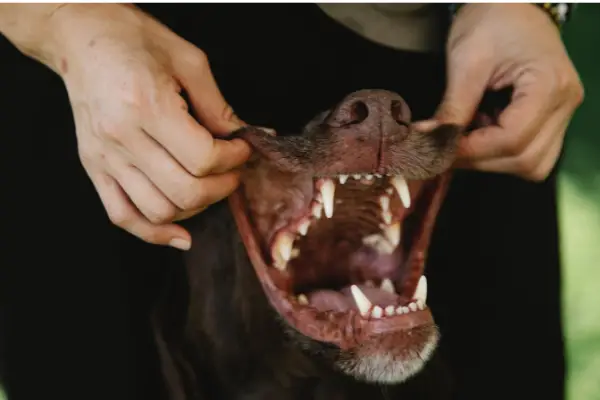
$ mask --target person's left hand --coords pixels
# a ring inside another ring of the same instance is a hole
[[[512,85],[514,89],[509,106],[499,114],[497,124],[477,129],[463,139],[459,147],[457,167],[512,174],[534,181],[544,180],[552,170],[560,154],[566,130],[573,114],[583,99],[583,88],[578,75],[566,51],[557,28],[547,14],[537,6],[530,4],[467,4],[462,7],[452,24],[447,44],[448,64],[448,83],[444,97],[434,117],[436,121],[444,123],[456,123],[466,126],[471,122],[486,89],[498,90]]]

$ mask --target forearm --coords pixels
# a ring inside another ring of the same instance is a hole
[[[56,41],[52,26],[52,18],[66,3],[42,4],[5,3],[0,5],[0,32],[23,53],[51,67],[53,62],[53,55],[56,45]]]
[[[123,29],[123,24],[131,26],[139,23],[139,13],[131,11],[138,9],[134,6],[129,4],[88,4],[66,3],[42,4],[10,4],[0,4],[0,32],[24,54],[44,64],[59,74],[60,65],[64,59],[78,51],[94,37],[100,36],[110,30],[115,31],[117,36]]]

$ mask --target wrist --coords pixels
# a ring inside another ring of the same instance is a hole
[[[559,29],[569,20],[573,11],[575,4],[565,3],[520,3],[513,6],[522,6],[529,5],[536,8],[540,11],[546,14]],[[476,5],[476,3],[449,3],[449,9],[451,18],[455,17],[461,9],[468,8],[472,5]],[[511,4],[489,4],[489,6],[511,6]]]
[[[107,39],[114,39],[118,42],[135,37],[131,32],[138,32],[142,29],[144,22],[142,15],[134,5],[122,4],[99,3],[95,4],[83,3],[70,3],[59,9],[52,17],[49,29],[52,33],[52,44],[48,46],[51,50],[52,63],[56,72],[60,74],[64,73],[59,66],[65,62],[69,64],[76,63],[79,58],[88,59],[89,50],[93,49],[100,41]]]
[[[52,34],[49,23],[54,13],[66,4],[57,3],[55,4],[0,4],[0,33],[6,37],[19,51],[28,56],[46,64],[50,56],[50,50],[52,39]]]

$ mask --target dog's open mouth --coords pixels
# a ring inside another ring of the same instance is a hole
[[[244,195],[237,193],[232,200],[238,210],[244,210],[244,225],[253,231],[243,241],[257,252],[249,252],[271,302],[279,312],[294,328],[313,339],[333,343],[343,348],[353,347],[369,337],[433,324],[431,314],[427,308],[427,282],[423,273],[425,257],[431,232],[446,186],[448,175],[442,174],[426,180],[408,180],[400,175],[385,175],[366,173],[356,173],[324,178],[312,177],[309,185],[297,185],[292,181],[287,189],[271,187],[272,191],[295,192],[297,202],[284,202],[278,210],[274,203],[271,218],[252,206],[258,199],[252,188],[246,187]],[[256,219],[271,219],[276,228],[261,234],[261,228],[271,224]]]
[[[277,135],[272,131],[254,127],[244,128],[236,134],[251,143],[256,152],[243,171],[241,188],[230,197],[230,205],[248,255],[271,304],[287,324],[309,338],[338,346],[349,362],[341,361],[341,368],[365,379],[394,382],[415,372],[428,356],[437,339],[437,331],[427,303],[427,281],[424,275],[424,263],[434,223],[450,178],[449,170],[461,130],[457,126],[443,125],[426,134],[415,130],[410,124],[410,110],[401,97],[394,93],[376,90],[367,90],[350,94],[334,109],[310,122],[302,135]],[[360,362],[370,358],[380,364],[386,359],[385,373],[375,378],[371,366]]]
[[[366,320],[406,316],[398,319],[412,320],[413,314],[426,308],[427,282],[422,273],[424,248],[419,242],[432,200],[438,186],[438,177],[428,181],[408,181],[401,176],[385,176],[369,174],[339,175],[336,180],[329,178],[315,179],[313,198],[305,215],[279,230],[271,243],[269,276],[287,294],[286,299],[296,311],[312,312],[317,320],[322,320],[334,330],[338,330],[348,323],[348,317],[356,313]],[[394,326],[397,321],[389,321]]]

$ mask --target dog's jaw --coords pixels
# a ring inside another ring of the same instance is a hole
[[[229,198],[231,209],[246,249],[269,302],[290,328],[294,336],[314,350],[320,344],[337,348],[332,366],[358,379],[379,383],[401,383],[419,371],[435,349],[439,335],[425,300],[418,297],[423,275],[424,263],[435,220],[451,177],[449,172],[460,131],[459,127],[443,126],[430,133],[416,133],[410,124],[410,109],[398,95],[386,91],[362,91],[350,95],[333,112],[325,113],[310,123],[302,136],[278,136],[272,131],[248,127],[236,134],[246,140],[258,151],[242,174],[242,187]],[[341,189],[339,199],[333,193],[337,181],[342,185],[353,179],[367,185],[363,205],[372,210],[369,196],[386,196],[380,183],[391,182],[398,176],[419,188],[408,202],[402,192],[387,192],[397,202],[391,205],[391,197],[380,206],[390,210],[387,216],[383,211],[379,229],[371,223],[356,225],[356,231],[374,232],[390,243],[383,248],[370,242],[355,243],[352,234],[344,233],[345,239],[356,246],[354,253],[343,252],[326,262],[314,256],[334,249],[327,243],[335,233],[337,219],[351,223],[353,217],[340,217],[346,200],[351,203],[359,198]],[[362,292],[368,283],[363,277],[372,273],[382,290],[393,293],[384,305]],[[361,278],[340,275],[349,262],[358,258]],[[404,223],[407,212],[416,215],[408,231],[397,227]],[[339,293],[334,296],[330,289],[319,289],[346,285],[347,300]],[[327,266],[341,263],[338,272],[327,272]],[[371,249],[377,249],[371,261],[364,261]],[[316,301],[329,291],[328,303]],[[314,253],[310,246],[326,246]],[[364,262],[371,263],[371,272],[365,270]],[[397,233],[387,233],[396,224]],[[338,301],[338,306],[330,301],[335,297]]]

